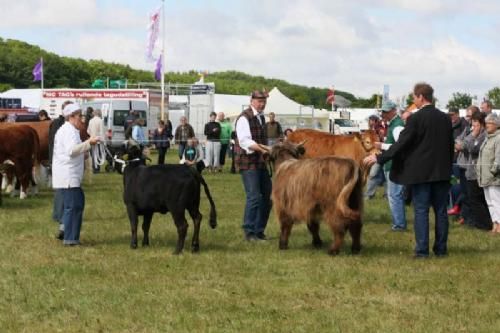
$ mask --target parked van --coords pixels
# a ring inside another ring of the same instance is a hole
[[[149,112],[147,102],[143,101],[129,100],[101,100],[97,101],[86,102],[82,104],[82,110],[85,114],[87,107],[91,107],[95,110],[101,110],[106,130],[108,144],[114,147],[117,147],[122,145],[125,139],[124,127],[125,119],[133,109],[137,114],[138,118],[144,119],[145,123],[143,129],[145,137],[149,138],[157,126],[157,115],[153,115]]]

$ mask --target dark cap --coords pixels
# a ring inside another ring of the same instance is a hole
[[[266,99],[270,96],[269,95],[266,90],[261,91],[257,90],[256,90],[252,92],[251,97],[253,99]]]

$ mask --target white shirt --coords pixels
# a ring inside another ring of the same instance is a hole
[[[94,116],[94,117],[90,119],[88,126],[87,133],[91,136],[95,136],[93,137],[99,136],[103,141],[105,137],[104,128],[104,124],[102,119],[98,116]]]
[[[239,142],[240,147],[245,150],[247,154],[252,154],[254,151],[248,147],[256,143],[252,138],[250,127],[247,117],[241,116],[238,120],[236,124],[236,132]],[[254,116],[260,115],[255,108],[251,106]],[[261,122],[260,116],[256,118]]]
[[[67,188],[80,187],[83,176],[84,166],[84,153],[90,149],[90,145],[89,141],[81,142],[79,130],[67,121],[60,127],[55,136],[54,145],[52,169],[53,182],[53,188]]]

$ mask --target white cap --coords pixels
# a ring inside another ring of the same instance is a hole
[[[73,103],[66,105],[62,113],[64,117],[69,116],[78,111],[81,111],[81,108],[79,104],[77,103]]]

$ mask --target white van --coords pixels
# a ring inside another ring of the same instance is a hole
[[[101,100],[97,101],[94,101],[82,103],[82,112],[86,112],[87,107],[91,107],[95,110],[101,110],[104,123],[106,129],[107,143],[114,147],[117,147],[122,145],[125,139],[124,130],[124,123],[131,110],[136,111],[139,117],[145,120],[145,124],[143,128],[145,137],[148,138],[150,133],[152,134],[157,125],[158,120],[157,117],[148,112],[148,107],[147,102],[143,101],[127,100]]]

